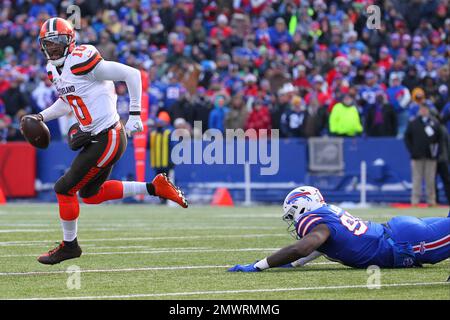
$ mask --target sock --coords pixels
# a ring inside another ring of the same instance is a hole
[[[156,195],[155,190],[155,188],[153,184],[151,183],[146,183],[146,189],[149,195],[155,196]]]
[[[126,181],[122,181],[123,187],[123,193],[124,197],[126,197],[138,195],[143,195],[147,194],[147,190],[146,183],[144,182]]]
[[[64,242],[70,242],[74,241],[77,237],[77,220],[79,219],[69,220],[71,221],[61,219],[61,223],[63,231],[63,238]]]

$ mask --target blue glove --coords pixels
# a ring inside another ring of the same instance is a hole
[[[255,263],[251,263],[253,264],[241,265],[236,265],[228,270],[228,272],[260,272],[261,270],[255,267]]]

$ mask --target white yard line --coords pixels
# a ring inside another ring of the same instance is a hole
[[[81,230],[85,232],[106,231],[120,231],[124,230],[128,231],[131,229],[135,229],[139,231],[151,231],[160,230],[166,228],[172,230],[186,230],[186,225],[181,225],[177,226],[168,224],[164,226],[145,226],[134,224],[136,225],[124,225],[101,227],[93,227],[81,228]],[[280,230],[280,227],[256,226],[220,226],[207,225],[201,226],[189,227],[189,230]],[[54,229],[41,229],[37,228],[29,229],[0,229],[0,233],[23,233],[46,232],[58,232],[61,230],[59,226],[54,226]],[[17,225],[17,227],[33,227],[33,225]],[[0,228],[5,226],[3,224]]]
[[[0,229],[0,233],[33,233],[50,232],[54,232],[58,230],[56,229],[18,229]]]
[[[51,226],[47,223],[48,224],[40,223],[1,223],[0,227],[49,227]],[[59,225],[53,225],[50,227],[56,227]]]
[[[205,265],[203,266],[172,266],[152,267],[130,268],[108,269],[80,269],[79,273],[108,273],[121,272],[158,271],[186,270],[197,269],[223,269],[232,267],[234,265]],[[40,271],[18,272],[1,272],[0,276],[17,276],[44,275],[61,274],[65,274],[67,270],[58,270],[54,271]],[[324,262],[309,263],[308,266],[313,265],[334,265],[339,264],[336,262],[326,261]]]
[[[164,226],[153,226],[144,227],[136,225],[125,226],[109,227],[105,227],[91,228],[93,227],[85,228],[81,227],[81,230],[85,232],[102,231],[122,231],[124,230],[129,231],[134,228],[138,231],[155,231],[160,230],[165,228],[172,230],[187,230],[186,225],[180,225],[178,226],[168,224]],[[280,227],[254,226],[207,226],[197,226],[187,228],[190,230],[280,230]],[[53,230],[54,231],[58,231],[61,229]]]
[[[91,255],[95,256],[100,255],[123,255],[146,254],[152,254],[175,253],[204,253],[231,252],[242,252],[263,251],[273,252],[280,248],[239,248],[235,249],[205,248],[184,248],[180,250],[170,248],[166,248],[162,249],[139,251],[124,251],[102,252],[86,252],[82,255]],[[41,255],[37,253],[35,254],[28,254],[6,255],[0,255],[0,258],[29,257],[36,257]]]
[[[284,237],[288,236],[286,232],[282,234],[265,234],[227,235],[206,235],[188,236],[150,237],[132,237],[110,238],[88,239],[80,239],[80,243],[89,242],[97,242],[120,241],[141,241],[164,240],[178,240],[211,239],[234,238],[252,238],[275,237]],[[34,244],[51,243],[55,242],[55,239],[45,240],[19,241],[6,241],[0,242],[0,246],[13,246],[19,244]]]
[[[122,272],[145,271],[179,270],[200,269],[226,268],[232,267],[231,265],[208,265],[204,266],[177,266],[155,267],[129,268],[113,269],[88,269],[84,270],[82,269],[78,272],[83,273],[105,273]],[[59,270],[57,271],[42,271],[20,272],[12,272],[0,273],[0,276],[17,276],[40,275],[65,274],[67,272],[64,270]]]
[[[157,248],[146,245],[138,246],[140,245],[122,246],[99,246],[91,245],[90,247],[95,250],[102,249],[131,249],[136,248],[140,249],[153,250],[167,250],[171,249],[175,250],[194,249],[211,249],[211,247],[159,247]],[[83,247],[85,246],[84,244]]]
[[[213,295],[226,295],[231,294],[252,293],[275,292],[311,291],[322,290],[363,289],[368,289],[367,285],[344,285],[342,286],[331,286],[309,287],[274,288],[258,289],[230,290],[204,291],[181,292],[165,293],[147,293],[139,294],[117,295],[91,296],[81,296],[49,297],[51,298],[46,297],[42,298],[36,297],[24,299],[25,300],[68,300],[79,299],[83,300],[92,299],[115,299],[138,298],[174,297],[179,296]],[[382,284],[379,286],[383,288],[396,287],[406,287],[425,286],[446,285],[450,285],[450,282],[417,282],[415,283],[404,283]]]

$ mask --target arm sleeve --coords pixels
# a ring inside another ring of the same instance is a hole
[[[43,118],[43,122],[47,122],[65,115],[69,113],[71,110],[70,106],[60,98],[58,100],[54,102],[51,106],[44,110],[40,112]]]
[[[122,81],[126,82],[130,98],[130,111],[141,111],[141,100],[142,92],[141,75],[139,70],[123,64],[111,61],[101,60],[92,72],[92,75],[96,80],[101,81],[107,80],[112,81]]]

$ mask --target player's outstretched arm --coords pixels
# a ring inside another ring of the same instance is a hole
[[[322,255],[323,254],[318,251],[313,251],[311,254],[305,257],[299,259],[289,264],[291,268],[292,267],[301,267],[314,260],[322,256]]]
[[[258,272],[270,268],[279,267],[298,260],[298,259],[309,256],[311,254],[321,246],[328,238],[330,234],[328,227],[324,224],[319,224],[304,237],[293,244],[279,250],[268,257],[262,260],[252,264],[242,265],[237,265],[229,269],[230,272]]]
[[[142,86],[141,81],[141,75],[139,70],[123,64],[111,61],[101,60],[92,72],[93,79],[100,81],[124,81],[126,83],[130,98],[130,115],[125,128],[128,133],[131,134],[142,131],[143,127],[142,122],[140,117],[141,107]]]

